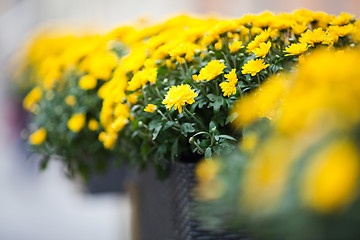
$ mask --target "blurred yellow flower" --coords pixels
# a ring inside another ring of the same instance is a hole
[[[97,80],[94,76],[90,75],[86,75],[82,77],[81,77],[78,84],[80,88],[84,89],[85,90],[90,90],[95,88],[97,84]]]
[[[332,212],[349,204],[353,199],[357,191],[358,185],[360,161],[358,152],[356,147],[352,142],[338,140],[337,142],[331,144],[324,149],[315,154],[310,160],[302,177],[299,182],[302,200],[305,205],[322,213],[327,213]]]
[[[70,130],[74,132],[78,132],[84,127],[85,121],[85,114],[81,113],[76,113],[78,114],[73,114],[69,120],[68,119],[67,125]]]
[[[38,145],[42,144],[45,141],[47,134],[46,128],[42,127],[40,128],[29,136],[29,143],[33,145]]]
[[[178,109],[179,113],[182,113],[182,108],[186,103],[191,104],[195,102],[194,98],[198,96],[198,94],[194,92],[196,90],[191,89],[190,85],[186,84],[182,84],[177,86],[172,86],[167,93],[164,100],[163,99],[162,103],[165,104],[167,109],[171,109],[173,106],[175,110]]]
[[[23,106],[26,110],[34,112],[33,111],[35,110],[35,106],[42,97],[42,91],[40,87],[35,87],[29,92],[23,101]]]
[[[99,141],[103,142],[105,148],[110,150],[113,149],[117,140],[118,135],[114,133],[105,132],[101,132],[98,137]]]
[[[246,74],[251,73],[251,76],[255,76],[257,73],[266,68],[270,65],[269,64],[265,64],[263,59],[257,59],[255,60],[253,59],[244,64],[242,72],[242,74]]]
[[[148,104],[144,109],[145,112],[153,113],[157,108],[156,105],[152,104]]]
[[[99,124],[97,120],[95,119],[90,119],[88,123],[88,127],[91,131],[95,131],[98,130],[99,126]]]
[[[200,181],[207,181],[211,180],[215,178],[220,168],[219,162],[213,159],[203,159],[203,160],[199,162],[196,166],[195,172],[196,178]]]
[[[68,95],[65,99],[65,103],[70,106],[71,106],[75,105],[76,101],[76,98],[72,95]]]

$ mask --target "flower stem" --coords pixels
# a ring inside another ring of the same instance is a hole
[[[184,105],[184,113],[188,116],[194,119],[200,126],[202,128],[205,130],[206,129],[203,123],[194,116]]]

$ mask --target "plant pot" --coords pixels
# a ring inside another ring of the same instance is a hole
[[[195,202],[193,197],[192,190],[196,183],[195,172],[195,163],[186,163],[176,162],[170,166],[169,177],[165,180],[161,181],[156,179],[155,171],[151,168],[146,169],[146,171],[137,174],[135,182],[135,190],[132,191],[132,197],[133,203],[137,204],[133,217],[136,219],[133,223],[135,227],[133,234],[135,240],[156,240],[160,239],[191,240],[243,240],[248,239],[244,234],[218,230],[216,232],[203,229],[195,218],[192,210],[192,206]]]

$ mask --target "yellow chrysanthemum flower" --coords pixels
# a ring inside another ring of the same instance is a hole
[[[70,119],[68,120],[67,125],[70,130],[74,132],[78,132],[84,127],[85,121],[85,114],[81,113],[76,114],[72,115]]]
[[[172,86],[168,92],[167,93],[164,100],[163,99],[162,103],[165,104],[167,109],[171,109],[173,106],[175,110],[178,109],[179,113],[182,113],[182,106],[186,104],[186,103],[191,104],[195,102],[194,98],[198,96],[198,94],[194,92],[196,90],[191,89],[190,85],[186,84],[182,84],[178,86]]]
[[[221,88],[223,92],[223,96],[231,97],[229,96],[232,94],[236,94],[236,85],[230,82],[225,81],[225,82],[220,83],[219,85]]]
[[[269,41],[266,43],[260,43],[258,48],[257,48],[252,51],[256,56],[257,57],[265,57],[268,53],[271,47],[271,42]]]
[[[114,133],[105,132],[101,132],[98,137],[99,141],[103,142],[105,148],[110,150],[114,148],[118,135]]]
[[[357,190],[357,184],[359,177],[359,156],[356,147],[352,142],[337,142],[316,154],[305,170],[301,183],[301,195],[304,205],[312,208],[320,212],[327,213],[338,209],[350,203],[353,199]]]
[[[239,81],[238,80],[236,73],[236,69],[232,69],[229,73],[230,74],[225,74],[224,76],[227,80],[229,82],[235,84]]]
[[[326,38],[326,33],[322,28],[318,28],[313,31],[308,30],[304,33],[302,33],[300,38],[299,39],[300,42],[302,43],[306,43],[312,46],[314,46],[315,43],[322,43]]]
[[[347,24],[349,25],[341,26],[329,26],[329,27],[328,31],[333,34],[336,34],[336,36],[341,37],[343,37],[351,33],[354,29],[354,28],[353,24]]]
[[[220,169],[220,165],[219,162],[213,159],[203,159],[203,160],[199,162],[196,166],[195,172],[196,178],[200,181],[209,181],[215,178]]]
[[[231,53],[234,53],[238,51],[240,49],[245,47],[242,45],[242,41],[234,40],[236,41],[232,41],[234,42],[228,44],[229,49]]]
[[[88,123],[88,127],[91,131],[95,131],[98,130],[99,126],[99,125],[98,121],[94,119],[90,119]]]
[[[76,101],[76,98],[72,95],[68,95],[65,99],[65,103],[70,106],[71,106],[75,105]]]
[[[90,75],[86,75],[82,77],[81,77],[78,83],[79,87],[85,90],[90,90],[95,88],[97,84],[97,80],[94,76]]]
[[[40,87],[36,87],[30,91],[27,95],[23,101],[23,106],[26,110],[30,111],[34,111],[35,107],[35,106],[37,103],[42,97],[42,91]]]
[[[197,77],[197,81],[202,81],[206,80],[209,81],[213,79],[219,75],[223,73],[223,69],[225,68],[225,64],[224,63],[219,61],[220,60],[212,60],[203,68],[201,69],[199,74]]]
[[[216,42],[214,46],[216,50],[221,50],[223,46],[223,44],[221,40],[218,40],[220,41]]]
[[[30,144],[34,145],[38,145],[42,144],[45,141],[47,134],[46,128],[42,127],[40,128],[29,136],[29,140],[28,140]]]
[[[236,73],[236,69],[232,69],[229,74],[225,74],[224,77],[228,80],[219,84],[223,92],[223,96],[227,96],[228,97],[232,94],[236,94],[236,85],[238,81]]]
[[[270,65],[269,64],[265,64],[263,59],[255,59],[257,60],[252,59],[245,64],[244,65],[242,69],[242,74],[246,74],[251,73],[251,76],[255,76],[257,73],[266,68]]]
[[[153,113],[157,108],[156,105],[152,104],[148,104],[144,109],[145,112]]]
[[[299,55],[305,52],[308,48],[308,44],[304,43],[294,43],[292,44],[287,47],[286,46],[285,52],[289,54],[284,55],[286,56],[293,55]]]

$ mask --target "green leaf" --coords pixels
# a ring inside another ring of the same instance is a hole
[[[185,123],[181,125],[180,130],[181,128],[181,132],[186,138],[187,136],[187,134],[190,133],[195,132],[194,126],[193,128],[194,123]]]
[[[208,94],[207,97],[213,102],[215,102],[217,97],[217,95],[212,94]]]
[[[148,154],[150,147],[149,143],[147,141],[143,141],[143,143],[141,147],[141,153],[144,159],[147,159],[148,155]]]
[[[163,129],[164,130],[168,129],[169,128],[175,124],[173,121],[169,121],[165,123]]]
[[[149,130],[153,130],[157,128],[162,125],[162,121],[159,119],[156,119],[152,120],[149,124]]]
[[[205,151],[205,158],[209,159],[210,157],[211,159],[212,153],[211,148],[209,147],[207,147]]]
[[[179,138],[176,138],[176,139],[173,144],[171,150],[171,160],[174,161],[178,154],[178,142]]]
[[[152,135],[152,140],[155,140],[159,133],[162,127],[161,125],[157,127],[156,127]]]
[[[218,111],[220,108],[224,103],[224,98],[221,96],[217,96],[215,102],[213,103],[213,107],[215,111]]]
[[[217,127],[216,126],[216,125],[212,120],[209,124],[209,128],[210,130]]]
[[[230,140],[234,141],[238,141],[236,139],[228,135],[218,135],[219,138]]]
[[[234,112],[228,116],[226,120],[226,124],[233,122],[238,116],[239,115],[235,112]]]

